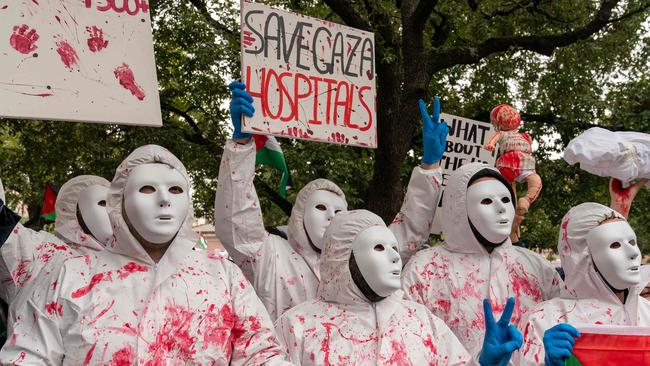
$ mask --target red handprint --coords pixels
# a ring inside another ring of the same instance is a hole
[[[30,53],[38,48],[35,42],[39,39],[39,35],[37,33],[35,29],[30,29],[29,25],[23,24],[21,27],[17,26],[17,25],[13,27],[13,33],[10,38],[10,45],[19,52],[25,54]]]
[[[98,52],[107,47],[109,42],[106,40],[104,40],[104,35],[103,30],[95,26],[92,26],[92,30],[90,27],[86,27],[86,31],[88,32],[90,36],[87,40],[88,48],[93,52]]]
[[[127,64],[123,62],[123,64],[115,69],[114,72],[115,77],[117,78],[121,86],[130,91],[137,99],[142,100],[146,97],[143,89],[137,83],[133,72]]]
[[[345,144],[349,143],[349,139],[345,137],[345,135],[338,132],[335,133],[333,132],[328,140],[339,143],[344,144]]]
[[[72,70],[74,65],[78,66],[78,62],[79,58],[77,54],[75,49],[65,40],[61,40],[56,43],[58,49],[56,50],[65,66]]]

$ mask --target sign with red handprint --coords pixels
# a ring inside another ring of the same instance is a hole
[[[241,0],[241,44],[242,78],[254,100],[256,112],[252,118],[243,117],[242,130],[246,132],[373,148],[377,146],[376,88],[374,51],[375,47],[374,34],[323,20],[281,10],[247,0]]]
[[[156,126],[162,125],[151,30],[148,0],[0,0],[0,116],[10,118],[54,120]]]

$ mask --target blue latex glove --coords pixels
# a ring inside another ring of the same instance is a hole
[[[543,338],[543,342],[545,350],[545,364],[548,366],[564,366],[566,359],[571,357],[575,343],[575,338],[580,336],[578,330],[569,324],[565,323],[555,325],[555,326],[545,331]]]
[[[252,117],[255,111],[253,104],[253,99],[249,93],[245,89],[245,84],[241,82],[237,81],[229,84],[229,89],[231,90],[230,115],[234,130],[233,135],[233,139],[250,138],[251,134],[241,132],[241,117],[244,113],[247,117]]]
[[[513,352],[521,347],[523,343],[523,338],[521,333],[517,330],[515,326],[509,324],[514,309],[515,299],[511,297],[507,302],[503,313],[498,322],[495,322],[492,311],[492,308],[488,300],[484,299],[483,303],[485,319],[485,334],[482,351],[479,360],[480,365],[485,366],[503,366],[507,365]]]
[[[444,122],[440,123],[440,101],[439,97],[435,97],[434,100],[433,115],[429,115],[425,102],[421,98],[418,102],[423,122],[423,155],[422,162],[425,164],[433,164],[440,161],[446,148],[446,140],[448,133],[448,125]]]

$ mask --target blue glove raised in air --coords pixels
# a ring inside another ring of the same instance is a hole
[[[237,81],[229,84],[229,89],[231,90],[230,113],[231,118],[234,130],[233,135],[233,139],[250,138],[251,134],[241,132],[241,123],[242,113],[249,117],[252,117],[255,111],[253,104],[253,99],[249,93],[245,89],[245,84],[241,82]]]
[[[446,144],[446,140],[448,133],[448,125],[444,122],[440,122],[440,99],[436,96],[434,99],[433,115],[429,115],[425,102],[421,98],[418,102],[423,122],[423,155],[422,162],[425,164],[433,164],[439,162],[441,159],[445,150]]]
[[[555,325],[555,326],[545,331],[543,339],[543,342],[545,350],[545,364],[548,366],[564,366],[566,359],[571,357],[575,343],[575,338],[580,336],[578,330],[569,324],[565,323]]]
[[[523,338],[521,333],[517,330],[515,326],[509,324],[514,309],[515,299],[511,297],[507,302],[503,313],[498,322],[495,322],[492,311],[492,307],[486,298],[483,302],[485,321],[485,335],[482,350],[479,359],[480,366],[504,366],[508,364],[513,352],[521,347],[523,343]]]

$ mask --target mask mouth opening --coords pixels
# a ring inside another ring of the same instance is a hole
[[[510,194],[511,199],[511,203],[516,210],[515,195],[510,182],[498,172],[492,169],[484,168],[475,173],[470,179],[467,184],[466,191],[473,183],[482,178],[486,178],[487,177],[496,179],[505,186]],[[496,243],[492,242],[485,238],[476,228],[468,216],[467,218],[473,235],[482,246],[490,248],[494,248],[500,246],[509,238],[507,236],[503,241]]]
[[[363,276],[356,262],[353,251],[351,252],[349,260],[349,269],[353,280],[358,289],[359,289],[366,298],[368,300],[373,303],[381,301],[386,298],[379,295],[373,290],[371,288]]]

